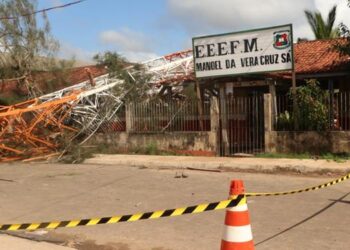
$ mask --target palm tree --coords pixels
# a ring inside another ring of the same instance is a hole
[[[317,12],[312,12],[308,10],[304,11],[308,21],[311,27],[316,39],[322,39],[335,38],[340,36],[339,29],[340,28],[334,27],[336,16],[337,7],[335,4],[328,14],[328,18],[327,21],[324,20],[320,12],[316,11]]]

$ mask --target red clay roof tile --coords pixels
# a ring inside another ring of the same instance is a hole
[[[102,75],[107,74],[107,70],[103,67],[92,65],[93,66],[88,66],[73,68],[66,71],[67,77],[65,77],[64,81],[58,81],[55,86],[51,86],[54,88],[51,90],[58,90],[62,88],[83,82],[89,80],[88,75],[84,69],[89,68],[94,78]],[[27,95],[27,89],[23,86],[18,86],[17,81],[0,81],[0,94],[3,96],[10,96],[11,92],[15,91],[19,92],[23,95]],[[46,83],[58,78],[57,77],[57,72],[34,72],[33,75],[34,81],[38,84],[40,89],[42,89],[46,94],[45,88],[47,88]]]
[[[313,74],[324,73],[339,72],[348,70],[348,66],[350,65],[350,56],[342,56],[334,47],[338,44],[343,44],[347,41],[344,37],[337,39],[320,40],[308,41],[304,41],[294,44],[295,62],[295,69],[297,74]],[[70,86],[87,80],[88,80],[88,76],[84,69],[89,68],[94,77],[100,76],[106,74],[107,70],[103,67],[95,66],[87,66],[85,67],[71,68],[68,72],[68,76],[66,80]],[[18,89],[17,82],[12,81],[10,82],[2,82],[0,88],[1,94],[5,94]],[[49,81],[55,78],[55,74],[48,72],[39,72],[33,76],[39,83],[42,82]],[[282,72],[278,73],[267,74],[279,77],[290,77],[290,72]],[[56,90],[65,86],[53,86]]]
[[[319,40],[309,41],[304,41],[294,44],[295,62],[295,69],[297,74],[303,74],[324,73],[337,72],[346,70],[346,68],[350,63],[350,56],[343,56],[334,48],[338,44],[345,44],[346,40],[347,39],[342,38],[338,39]]]

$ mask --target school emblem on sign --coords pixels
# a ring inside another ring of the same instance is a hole
[[[283,30],[285,31],[280,31],[274,32],[274,47],[277,49],[284,49],[290,47],[291,45],[290,31],[288,30]]]

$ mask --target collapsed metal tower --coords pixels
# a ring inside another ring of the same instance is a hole
[[[57,155],[60,151],[65,141],[71,141],[78,137],[82,144],[98,131],[102,129],[113,118],[116,122],[119,119],[117,113],[123,104],[123,100],[128,91],[115,95],[113,88],[123,83],[123,80],[112,78],[107,74],[94,79],[94,84],[88,81],[21,103],[11,106],[0,106],[0,162],[20,160],[26,161],[35,159],[46,158]],[[177,86],[186,81],[193,80],[193,58],[191,49],[175,53],[141,63],[143,72],[148,75],[151,94],[158,93],[163,83]],[[131,67],[126,69],[132,77],[139,73],[135,68]]]
[[[194,74],[193,55],[192,50],[186,50],[174,53],[141,63],[142,64],[147,74],[151,74],[151,82],[159,86],[161,84],[178,84],[188,80],[194,80]]]

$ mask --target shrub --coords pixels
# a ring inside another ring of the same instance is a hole
[[[295,94],[297,109],[292,118],[297,120],[299,126],[299,130],[310,130],[323,131],[328,129],[329,125],[329,107],[328,103],[329,95],[327,91],[320,88],[319,83],[315,80],[308,80],[305,85],[301,86],[296,89],[296,96]],[[293,94],[290,92],[289,94],[291,98],[293,98]]]

